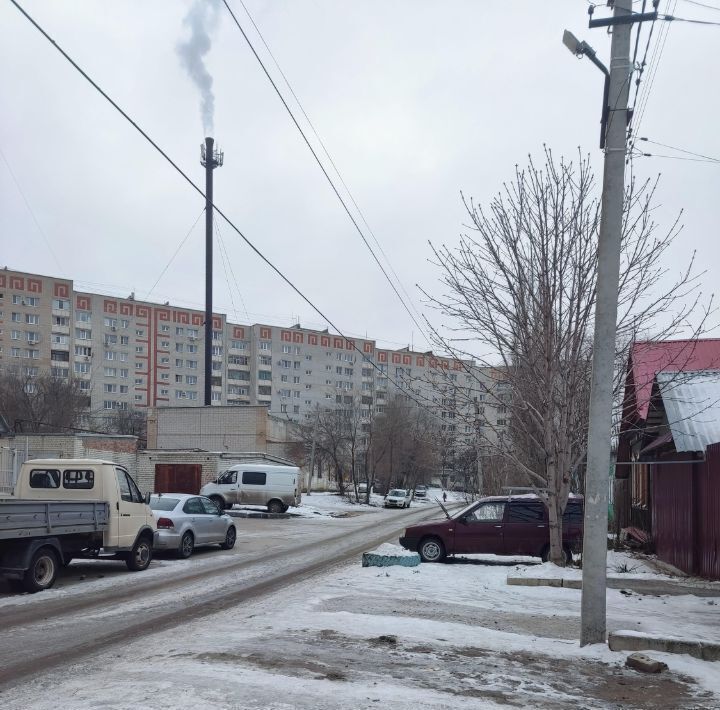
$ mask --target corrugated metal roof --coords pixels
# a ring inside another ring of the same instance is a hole
[[[720,369],[720,339],[699,339],[694,340],[640,341],[633,344],[630,355],[630,365],[633,377],[636,412],[642,420],[646,419],[655,375],[660,372],[675,372],[706,371]]]
[[[706,370],[692,373],[664,372],[657,374],[657,380],[676,451],[681,452],[704,451],[708,445],[720,442],[720,370]]]

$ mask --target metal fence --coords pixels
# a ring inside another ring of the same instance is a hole
[[[0,494],[8,494],[13,492],[19,466],[17,459],[17,451],[13,448],[0,446]]]

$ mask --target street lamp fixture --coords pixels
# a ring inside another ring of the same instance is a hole
[[[609,98],[609,82],[610,76],[607,67],[597,58],[595,50],[586,42],[579,40],[569,31],[565,30],[563,36],[563,43],[575,57],[585,56],[597,67],[603,72],[605,78],[604,82],[603,101],[601,116],[601,125],[600,148],[604,150],[607,123],[609,110],[608,102]]]

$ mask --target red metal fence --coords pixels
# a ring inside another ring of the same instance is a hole
[[[706,463],[698,465],[698,471],[695,479],[696,525],[696,573],[704,577],[720,579],[720,444],[712,444],[706,450]]]

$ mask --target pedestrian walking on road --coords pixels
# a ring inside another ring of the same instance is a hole
[[[443,502],[446,502],[447,498],[447,494],[444,490],[443,492]]]

